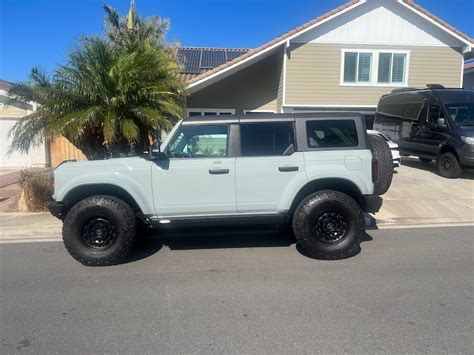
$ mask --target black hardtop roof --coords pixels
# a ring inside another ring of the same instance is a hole
[[[210,121],[211,122],[227,122],[234,121],[232,122],[265,121],[293,121],[297,119],[314,118],[326,118],[330,119],[337,118],[345,118],[364,119],[363,115],[359,112],[337,111],[318,111],[320,112],[300,113],[255,113],[232,115],[220,115],[198,116],[187,117],[182,120],[186,123]]]

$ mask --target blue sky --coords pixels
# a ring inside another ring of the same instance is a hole
[[[184,45],[216,46],[223,47],[256,47],[299,25],[332,9],[346,2],[346,0],[161,0],[136,0],[137,13],[145,16],[158,15],[171,18],[171,30],[168,36],[168,40],[178,40]],[[0,78],[9,81],[25,81],[32,66],[38,66],[50,72],[59,64],[64,63],[66,53],[74,44],[74,40],[82,35],[101,34],[103,22],[102,0],[0,0]],[[444,20],[470,36],[474,37],[474,0],[418,0],[416,2]],[[120,10],[123,15],[128,10],[129,0],[108,0],[107,3]]]

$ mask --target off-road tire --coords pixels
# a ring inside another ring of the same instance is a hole
[[[84,265],[89,266],[103,266],[116,264],[122,261],[129,253],[133,246],[135,235],[135,216],[130,206],[120,199],[111,196],[99,195],[83,199],[73,206],[66,216],[63,223],[63,240],[66,248],[72,257]],[[102,218],[110,223],[113,229],[113,241],[107,249],[103,250],[96,250],[87,245],[83,239],[83,235],[84,229],[88,222],[97,218]]]
[[[418,157],[418,158],[421,163],[428,164],[432,162],[432,159],[425,158],[421,157]]]
[[[448,152],[441,155],[438,159],[438,169],[441,176],[452,179],[457,178],[462,174],[462,169],[460,165],[458,160],[454,154]]]
[[[370,148],[374,157],[378,161],[379,169],[379,176],[378,180],[374,185],[374,194],[381,195],[387,192],[391,184],[393,176],[393,159],[391,151],[385,139],[379,136],[375,135],[368,135],[368,140]]]
[[[329,260],[344,259],[355,255],[360,252],[360,241],[365,229],[363,213],[359,205],[348,195],[336,191],[324,190],[310,195],[303,199],[297,207],[293,217],[293,229],[297,242],[298,247],[304,255],[317,259]],[[321,234],[315,231],[319,221],[326,215],[334,212],[343,216],[347,227],[341,239],[331,243],[326,242]]]

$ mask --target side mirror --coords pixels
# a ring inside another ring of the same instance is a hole
[[[441,128],[446,128],[447,126],[446,122],[444,118],[438,118],[436,122],[436,127]]]
[[[162,159],[166,158],[166,154],[164,154],[161,150],[161,145],[162,143],[160,139],[156,134],[154,137],[153,135],[153,141],[150,145],[149,150],[149,155],[150,159]]]

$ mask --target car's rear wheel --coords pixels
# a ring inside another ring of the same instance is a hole
[[[462,169],[455,155],[449,152],[441,155],[438,160],[438,169],[441,176],[448,178],[457,178],[462,174]]]
[[[66,216],[63,225],[63,240],[66,248],[73,258],[81,263],[88,266],[99,266],[116,264],[123,260],[129,253],[133,245],[135,236],[135,217],[131,208],[123,201],[113,196],[94,196],[84,199],[73,206]]]
[[[357,254],[360,250],[360,244],[361,236],[365,229],[364,219],[362,211],[358,204],[349,195],[334,191],[321,191],[310,195],[301,201],[294,214],[293,219],[293,229],[299,247],[303,254],[313,258],[330,260],[347,258]]]
[[[421,162],[425,164],[431,163],[432,161],[432,159],[431,159],[420,157],[417,158],[421,161],[419,162]]]
[[[379,171],[379,176],[378,180],[374,185],[374,194],[381,195],[388,191],[392,181],[393,175],[393,159],[391,151],[385,139],[377,135],[368,135],[370,148],[374,157],[378,161]]]

